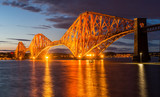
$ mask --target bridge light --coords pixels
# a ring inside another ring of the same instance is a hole
[[[19,60],[22,60],[22,57],[19,57]]]
[[[88,56],[89,56],[89,54],[85,55]]]
[[[104,55],[102,54],[99,56],[102,58],[104,58]]]
[[[46,56],[46,60],[47,59],[50,57]]]
[[[79,55],[78,58],[81,58],[81,55]]]
[[[36,57],[33,57],[33,61],[35,58]]]
[[[140,62],[144,61],[142,59],[142,54],[144,53],[140,52]]]

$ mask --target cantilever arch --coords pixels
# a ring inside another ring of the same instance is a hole
[[[146,18],[135,18],[134,21],[134,31],[135,29],[134,36],[134,50],[133,61],[138,62],[145,62],[150,60],[150,58],[148,50],[148,40],[147,33],[146,29],[142,29],[142,28],[146,27]]]

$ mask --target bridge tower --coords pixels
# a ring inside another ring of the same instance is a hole
[[[150,60],[150,58],[148,50],[148,40],[147,33],[148,32],[144,31],[148,29],[141,29],[145,27],[146,27],[146,18],[135,18],[134,21],[134,31],[135,29],[134,36],[134,52],[133,61],[138,62],[145,62]]]

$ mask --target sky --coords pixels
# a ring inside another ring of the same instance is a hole
[[[132,19],[140,17],[144,17],[147,18],[147,25],[158,24],[160,24],[160,11],[159,13],[160,5],[159,7],[160,1],[156,0],[100,0],[0,0],[0,51],[14,51],[16,48],[19,41],[23,41],[23,42],[27,48],[28,47],[35,34],[42,33],[52,41],[60,39],[80,13],[82,13],[86,11],[91,11],[110,15]],[[105,51],[120,52],[133,52],[134,44],[134,34],[130,34],[126,36],[121,38],[108,47]],[[150,52],[159,51],[160,31],[156,31],[158,32],[152,32],[148,33],[149,43],[149,50]],[[56,48],[64,48],[63,46],[59,46]]]

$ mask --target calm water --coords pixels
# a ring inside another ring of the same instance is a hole
[[[93,62],[89,62],[89,60],[55,60],[51,61],[0,61],[0,97],[160,97],[160,65],[155,65],[133,64],[127,64],[111,62],[103,60],[94,60]]]

